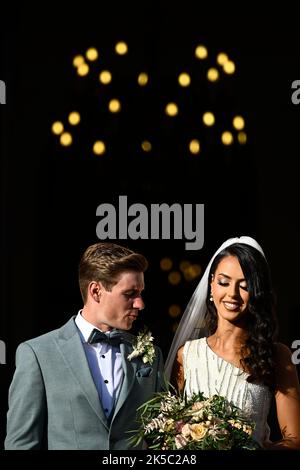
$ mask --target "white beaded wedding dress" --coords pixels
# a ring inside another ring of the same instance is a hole
[[[243,410],[255,423],[255,429],[253,437],[262,447],[264,442],[269,440],[270,431],[267,420],[271,404],[272,395],[267,386],[247,382],[248,374],[216,354],[208,345],[206,338],[203,338],[185,342],[183,353],[183,359],[185,382],[185,392],[188,397],[195,393],[202,392],[206,398],[216,394],[223,396],[229,401]]]

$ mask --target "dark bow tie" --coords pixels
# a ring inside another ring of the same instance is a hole
[[[117,331],[112,332],[107,335],[100,331],[94,328],[90,335],[87,342],[90,344],[97,343],[101,342],[106,343],[112,346],[119,346],[120,343],[124,341],[123,337],[121,333]]]

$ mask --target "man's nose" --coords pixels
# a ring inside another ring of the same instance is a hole
[[[137,296],[134,300],[133,305],[133,307],[139,309],[137,310],[141,310],[144,309],[145,305],[141,296]]]

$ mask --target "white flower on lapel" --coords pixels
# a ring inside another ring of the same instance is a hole
[[[155,358],[155,349],[153,343],[153,337],[150,331],[145,328],[142,332],[139,333],[135,339],[133,346],[133,351],[126,358],[130,361],[137,357],[142,356],[143,363],[148,363],[152,364]]]

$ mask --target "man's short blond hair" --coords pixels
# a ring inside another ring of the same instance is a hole
[[[113,286],[117,283],[121,273],[128,271],[145,272],[148,266],[148,262],[144,256],[129,249],[113,243],[107,243],[101,242],[89,246],[85,251],[79,263],[79,283],[81,295],[84,303],[86,303],[87,297],[87,288],[91,281],[101,282],[106,290],[111,290]]]

